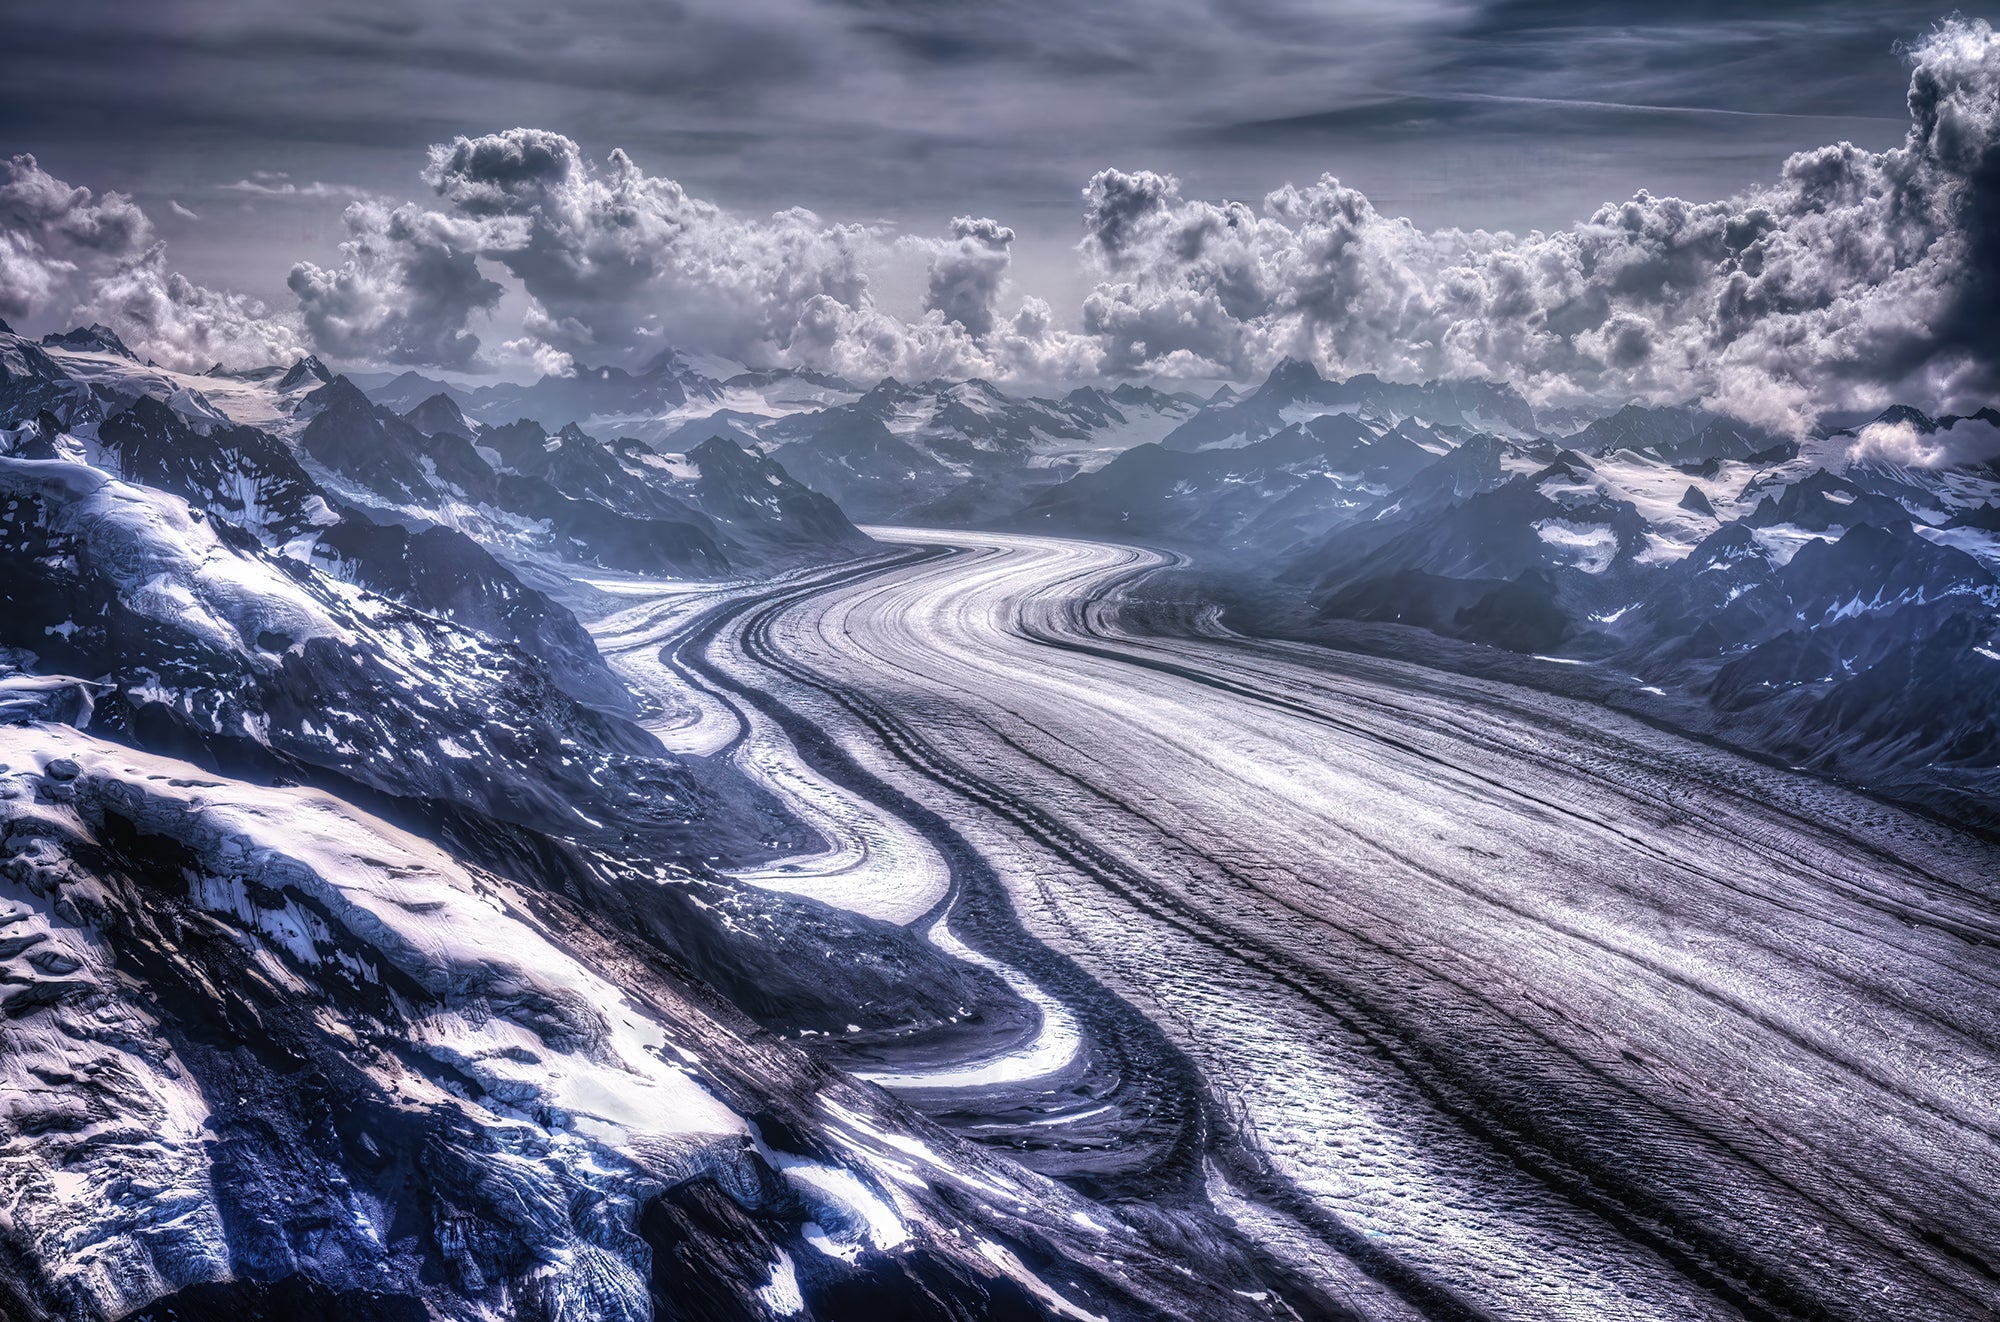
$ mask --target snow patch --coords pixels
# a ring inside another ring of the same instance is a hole
[[[779,1248],[769,1281],[757,1291],[758,1295],[773,1312],[781,1316],[792,1316],[804,1311],[804,1299],[797,1280],[794,1264],[789,1254]]]
[[[1609,567],[1618,552],[1618,542],[1614,531],[1606,525],[1577,522],[1565,519],[1553,518],[1537,521],[1533,526],[1539,538],[1582,572],[1594,574],[1601,573]]]

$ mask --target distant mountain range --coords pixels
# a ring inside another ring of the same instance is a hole
[[[586,368],[528,383],[463,389],[410,372],[360,388],[311,359],[261,372],[185,377],[138,363],[112,332],[92,326],[35,342],[0,336],[0,419],[19,426],[41,414],[106,448],[121,472],[223,510],[322,566],[430,610],[449,597],[467,620],[545,655],[575,691],[613,698],[560,609],[537,590],[579,573],[712,577],[767,572],[868,549],[850,520],[1000,527],[1163,544],[1191,551],[1259,606],[1255,627],[1327,638],[1340,622],[1420,629],[1460,641],[1602,664],[1725,712],[1734,736],[1793,760],[1973,812],[1998,789],[1995,704],[1943,699],[2000,684],[1993,575],[2000,574],[2000,414],[1934,418],[1901,406],[1856,427],[1793,439],[1693,406],[1623,406],[1594,419],[1542,418],[1504,382],[1326,380],[1310,364],[1287,359],[1254,388],[1200,395],[1131,384],[1020,398],[984,380],[862,383],[663,352],[640,369]],[[1887,429],[1928,446],[1920,463],[1872,442]],[[1836,575],[1847,598],[1821,610],[1814,575]]]

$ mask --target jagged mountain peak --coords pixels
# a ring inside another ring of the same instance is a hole
[[[882,378],[866,391],[857,403],[865,407],[886,406],[900,402],[920,393],[920,388],[906,384],[891,374]]]
[[[1271,370],[1257,393],[1261,395],[1266,394],[1310,392],[1325,384],[1325,380],[1315,364],[1307,360],[1286,356]]]
[[[93,323],[87,327],[78,327],[62,333],[50,333],[44,336],[41,342],[44,347],[84,353],[95,352],[110,353],[136,363],[138,358],[112,329],[99,323]]]
[[[712,385],[729,381],[752,371],[746,364],[732,359],[675,347],[661,350],[643,364],[635,374],[643,378],[674,377],[689,385]],[[789,373],[790,369],[763,369],[776,375]]]
[[[1769,553],[1753,529],[1739,521],[1725,524],[1702,540],[1681,564],[1682,572],[1696,572],[1753,558],[1763,560],[1769,558]]]
[[[1903,505],[1822,467],[1784,486],[1776,495],[1766,494],[1744,521],[1754,527],[1789,525],[1817,532],[1868,525],[1886,528],[1909,528],[1914,518]]]
[[[289,392],[310,387],[311,381],[326,384],[332,381],[334,375],[316,355],[308,355],[293,363],[276,385],[279,392]]]
[[[1707,421],[1706,415],[1691,406],[1660,406],[1628,403],[1599,418],[1564,440],[1570,448],[1591,453],[1606,453],[1620,449],[1643,451],[1684,442],[1694,436]]]
[[[1912,405],[1896,404],[1886,408],[1872,420],[1874,424],[1911,426],[1921,434],[1934,434],[1940,427],[1940,421]]]
[[[1983,501],[1979,506],[1956,514],[1941,527],[1948,529],[1965,527],[1990,532],[2000,533],[2000,507]]]
[[[126,408],[112,417],[128,419],[133,424],[149,431],[163,433],[187,426],[186,422],[163,401],[155,396],[141,395]]]
[[[410,369],[402,372],[385,383],[368,392],[371,396],[393,408],[407,398],[406,408],[433,394],[444,393],[460,401],[464,392],[444,381]]]
[[[719,462],[739,462],[757,458],[730,437],[718,434],[711,436],[687,452],[687,457],[698,464]]]
[[[358,386],[345,375],[337,375],[305,396],[303,402],[307,408],[321,411],[334,410],[372,414],[377,407]]]
[[[455,400],[450,395],[440,392],[428,397],[401,415],[405,420],[425,434],[430,435],[444,433],[472,440],[475,434],[474,429]]]
[[[1191,400],[1191,396],[1169,394],[1154,387],[1123,381],[1110,391],[1108,397],[1112,403],[1122,405],[1141,405],[1159,408]],[[1091,388],[1102,398],[1104,393]]]
[[[540,422],[530,418],[518,418],[512,422],[486,427],[479,434],[480,444],[499,454],[507,464],[517,467],[537,461],[549,448],[550,434]]]

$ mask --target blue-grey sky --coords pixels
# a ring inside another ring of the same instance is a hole
[[[842,219],[886,218],[925,231],[964,211],[998,216],[1018,231],[1014,270],[1023,283],[1071,281],[1081,185],[1103,166],[1175,172],[1199,196],[1250,196],[1329,172],[1424,225],[1561,226],[1640,187],[1697,198],[1722,196],[1769,175],[1787,152],[1841,139],[1884,148],[1907,126],[1896,43],[1923,34],[1941,14],[1934,5],[1874,2],[1624,4],[1569,0],[1155,0],[1144,5],[1093,0],[590,0],[557,6],[513,0],[395,0],[308,6],[281,0],[74,0],[0,7],[0,49],[8,90],[1,147],[34,153],[61,179],[135,194],[192,277],[278,296],[292,260],[331,253],[347,186],[416,197],[426,144],[528,124],[565,133],[594,155],[623,146],[646,167],[726,205],[757,211],[801,204]]]

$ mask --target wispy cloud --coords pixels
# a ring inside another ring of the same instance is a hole
[[[1477,103],[1486,103],[1673,115],[1716,116],[1753,119],[1820,121],[1855,121],[1902,125],[1906,118],[1848,113],[1810,113],[1667,104],[1638,103],[1580,98],[1527,96],[1470,92],[1407,93],[1414,99]]]
[[[253,171],[248,177],[219,186],[225,191],[266,196],[314,198],[330,198],[341,197],[358,198],[371,196],[371,191],[354,185],[321,181],[295,182],[287,172]]]

